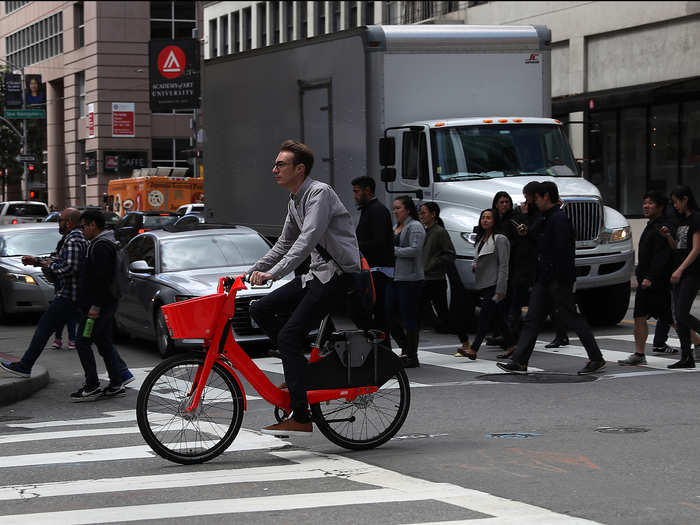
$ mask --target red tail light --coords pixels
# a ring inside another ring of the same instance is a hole
[[[152,231],[149,229],[140,228],[138,231],[138,234],[141,234],[148,231]]]
[[[12,219],[11,224],[17,224],[20,222],[16,219]]]

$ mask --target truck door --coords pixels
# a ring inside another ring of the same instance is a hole
[[[334,181],[333,172],[333,160],[332,111],[330,94],[331,86],[327,81],[313,83],[300,81],[301,129],[301,140],[313,150],[315,158],[315,163],[313,169],[314,179],[333,185]]]
[[[424,200],[432,200],[432,193],[426,132],[422,131],[411,130],[403,132],[402,139],[400,172],[401,176],[401,182],[412,189],[423,189]]]

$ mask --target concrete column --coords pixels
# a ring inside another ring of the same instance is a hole
[[[48,172],[47,177],[48,205],[54,204],[59,210],[65,206],[65,193],[66,183],[64,171],[65,160],[64,145],[64,119],[63,86],[62,82],[46,82],[47,96],[47,140]]]
[[[577,94],[585,92],[587,88],[587,65],[586,44],[584,36],[572,36],[569,40],[569,94]]]

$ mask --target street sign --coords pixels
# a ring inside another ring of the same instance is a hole
[[[9,119],[46,119],[46,113],[45,109],[5,109],[5,117]]]
[[[23,155],[21,154],[16,157],[16,161],[19,162],[34,162],[37,160],[36,159],[35,155],[31,154]]]

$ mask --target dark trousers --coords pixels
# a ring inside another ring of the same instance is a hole
[[[670,332],[671,324],[666,320],[662,318],[657,320],[656,326],[654,331],[653,346],[655,348],[659,347],[663,347],[666,343]]]
[[[506,322],[506,318],[505,299],[496,303],[493,299],[496,287],[492,286],[478,291],[481,299],[481,310],[479,315],[477,332],[472,343],[472,350],[478,351],[492,324],[503,337],[506,348],[512,346],[513,340],[510,330]]]
[[[400,347],[404,350],[407,342],[407,335],[415,334],[416,338],[419,331],[419,316],[421,295],[424,281],[393,281],[387,292],[386,312],[389,319],[391,319],[391,335]]]
[[[523,284],[509,283],[508,288],[508,295],[506,298],[506,303],[507,313],[506,318],[509,330],[513,337],[517,337],[521,328],[522,314],[522,307],[528,305],[529,284]]]
[[[66,327],[68,340],[71,342],[75,342],[76,338],[76,331],[77,325],[80,320],[80,314],[77,313],[75,317],[71,319],[64,324],[61,324],[56,330],[55,334],[55,338],[61,340],[63,332],[64,326]]]
[[[582,343],[591,361],[602,361],[603,357],[590,328],[584,317],[577,312],[572,289],[572,284],[548,283],[537,282],[531,292],[528,309],[512,360],[517,363],[527,365],[534,349],[537,337],[547,314],[551,311],[561,320],[564,328],[575,331]]]
[[[99,385],[96,363],[92,345],[94,343],[103,359],[110,381],[111,385],[121,385],[121,371],[124,363],[113,345],[113,320],[117,304],[103,306],[98,317],[95,321],[90,337],[84,337],[83,333],[88,317],[85,310],[78,327],[76,347],[85,375],[85,386],[92,387]]]
[[[374,271],[372,274],[375,290],[376,298],[374,310],[374,314],[375,328],[376,328],[388,333],[390,326],[390,322],[387,318],[386,307],[386,297],[393,280],[385,274],[379,271]]]
[[[691,348],[690,329],[700,333],[700,321],[690,313],[695,298],[700,287],[700,275],[684,274],[678,284],[674,285],[673,290],[673,294],[674,312],[676,324],[676,331],[680,339],[681,349],[684,354],[690,352]]]
[[[425,280],[422,292],[421,307],[421,313],[425,312],[426,308],[430,313],[431,317],[434,317],[434,327],[436,331],[443,332],[448,332],[450,329],[450,317],[447,299],[447,282],[444,278],[439,280]]]
[[[57,328],[67,323],[78,315],[78,310],[76,305],[71,301],[62,297],[55,297],[51,302],[46,312],[41,316],[29,346],[20,361],[20,366],[24,369],[29,371],[39,357],[51,336],[56,332]]]
[[[328,314],[341,296],[344,286],[342,278],[335,275],[328,283],[324,284],[316,277],[302,285],[301,277],[296,277],[290,282],[251,304],[250,315],[267,335],[276,343],[281,354],[285,379],[290,394],[291,406],[297,416],[308,417],[308,405],[304,375],[307,361],[304,355],[307,335],[311,329],[318,327],[323,317]]]

